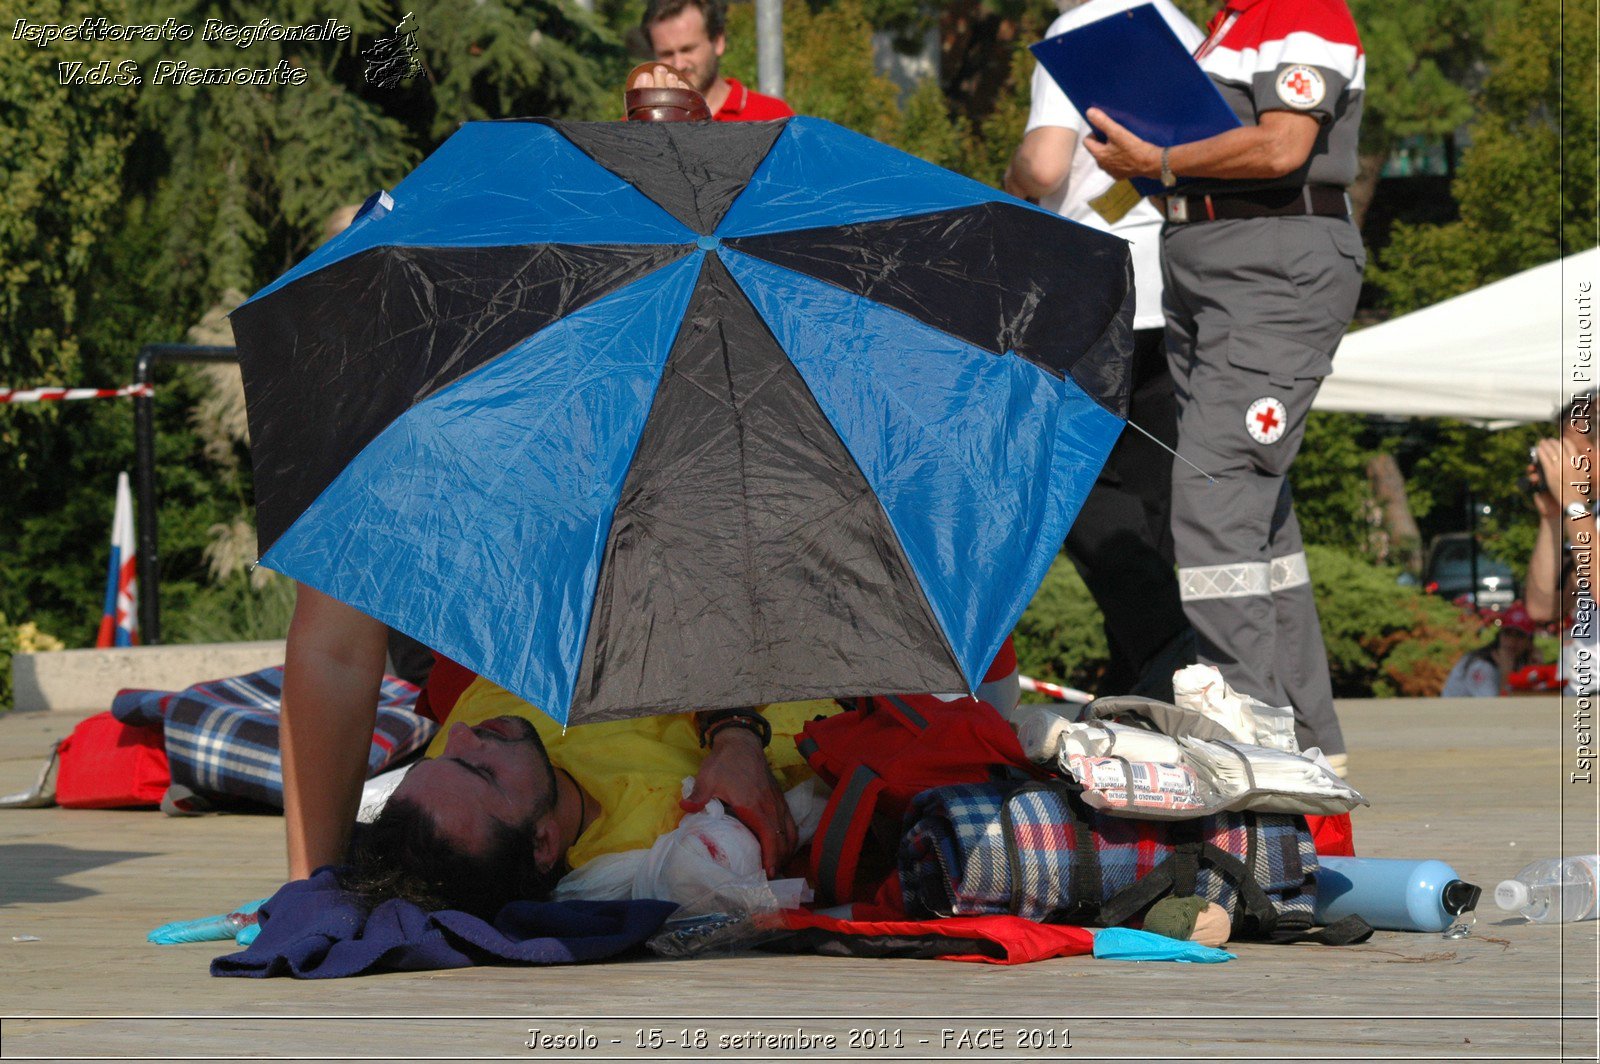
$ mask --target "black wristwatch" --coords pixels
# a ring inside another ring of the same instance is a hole
[[[699,736],[701,748],[709,748],[717,732],[729,727],[736,727],[752,731],[760,737],[762,747],[766,748],[770,744],[772,733],[771,724],[759,712],[749,708],[734,708],[712,711],[700,711],[695,714],[695,722]]]

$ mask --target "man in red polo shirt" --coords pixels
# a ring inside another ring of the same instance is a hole
[[[759,121],[790,117],[794,113],[782,100],[752,91],[735,79],[722,77],[719,72],[719,61],[725,49],[725,8],[723,0],[649,0],[640,23],[657,60],[673,68],[686,81],[704,96],[716,121]]]

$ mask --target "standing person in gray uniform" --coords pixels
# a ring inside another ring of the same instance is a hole
[[[1345,0],[1226,0],[1195,57],[1244,124],[1240,129],[1165,149],[1146,143],[1094,108],[1086,116],[1108,138],[1087,147],[1112,177],[1155,177],[1174,192],[1157,200],[1166,218],[1162,243],[1168,351],[1179,403],[1179,455],[1215,476],[1214,483],[1180,460],[1173,471],[1173,533],[1184,607],[1197,632],[1201,661],[1216,665],[1233,688],[1276,705],[1293,704],[1301,745],[1319,746],[1341,773],[1347,760],[1287,474],[1302,441],[1307,413],[1356,306],[1365,256],[1344,192],[1357,173],[1356,152],[1366,61]]]
[[[1183,608],[1175,575],[1171,528],[1171,447],[1176,446],[1176,404],[1165,351],[1160,256],[1161,214],[1128,186],[1129,199],[1117,199],[1111,178],[1100,169],[1085,146],[1094,130],[1042,65],[1036,65],[1032,78],[1030,111],[1023,138],[1006,171],[1003,188],[1064,217],[1129,241],[1135,280],[1134,355],[1127,420],[1150,434],[1125,429],[1107,460],[1066,539],[1066,551],[1102,612],[1110,660],[1096,692],[1102,695],[1136,693],[1171,700],[1173,671],[1193,662],[1194,637]],[[1056,0],[1062,13],[1045,33],[1048,38],[1118,14],[1150,0]],[[1187,49],[1195,49],[1205,37],[1169,0],[1154,0],[1156,10]]]

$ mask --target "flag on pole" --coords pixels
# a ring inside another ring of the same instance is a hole
[[[137,560],[131,494],[128,475],[123,471],[118,478],[103,615],[96,643],[96,647],[128,646],[138,644],[136,564]]]

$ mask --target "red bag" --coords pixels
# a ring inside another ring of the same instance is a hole
[[[107,712],[102,712],[83,720],[58,747],[56,802],[66,808],[106,808],[158,806],[171,780],[160,729],[125,725]]]
[[[821,905],[855,901],[886,900],[885,880],[893,875],[902,819],[914,796],[929,788],[958,783],[983,783],[1009,771],[1034,779],[1040,773],[1027,759],[1010,725],[989,704],[969,697],[947,702],[929,694],[856,699],[854,709],[806,724],[796,744],[814,771],[834,789],[812,839],[808,879],[815,885]]]
[[[1346,812],[1332,816],[1320,816],[1308,815],[1306,819],[1317,855],[1355,857],[1350,813]]]

